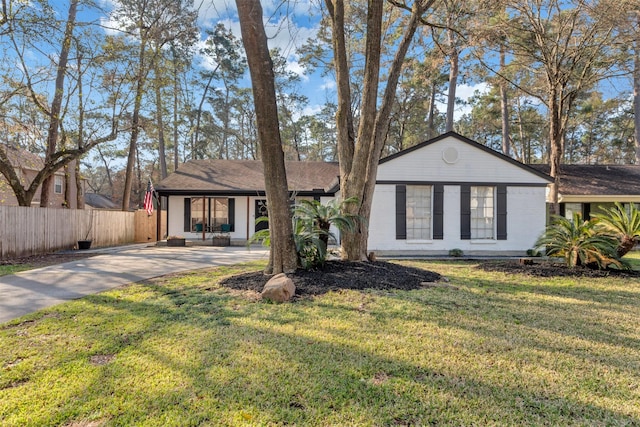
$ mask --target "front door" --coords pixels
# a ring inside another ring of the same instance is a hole
[[[255,202],[255,218],[256,220],[261,217],[268,217],[267,201],[264,199],[256,199]],[[268,221],[262,221],[255,224],[255,232],[257,232],[264,229],[268,229],[269,226]]]

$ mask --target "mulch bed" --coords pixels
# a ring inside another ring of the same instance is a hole
[[[435,282],[441,279],[440,275],[434,272],[383,261],[367,262],[329,261],[322,268],[311,270],[300,270],[288,275],[293,281],[296,287],[296,296],[319,295],[332,291],[343,289],[363,290],[368,289],[390,289],[409,290],[422,288],[425,282]],[[250,290],[260,293],[270,277],[261,271],[236,275],[222,280],[221,284],[226,287],[238,290]]]
[[[563,263],[546,260],[533,260],[532,265],[525,265],[516,260],[505,260],[501,261],[486,261],[479,264],[478,268],[487,271],[492,271],[519,274],[524,274],[539,277],[590,277],[594,278],[603,277],[627,277],[631,278],[640,277],[640,271],[604,270],[600,270],[581,267],[569,268]]]

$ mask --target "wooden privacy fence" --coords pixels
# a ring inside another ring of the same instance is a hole
[[[67,249],[71,249],[77,246],[78,240],[92,240],[92,247],[112,246],[134,242],[136,237],[136,224],[134,212],[98,210],[87,209],[83,210],[30,207],[0,206],[0,259],[35,255]],[[156,233],[152,233],[153,241]]]
[[[139,243],[152,242],[156,242],[157,224],[157,216],[158,212],[154,211],[152,215],[147,214],[146,210],[139,210],[135,212],[135,242]],[[166,211],[160,211],[161,217],[161,226],[159,231],[159,235],[161,239],[166,235]]]

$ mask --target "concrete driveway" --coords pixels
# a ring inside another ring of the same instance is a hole
[[[268,251],[262,248],[249,250],[245,247],[211,247],[201,246],[174,248],[143,245],[135,245],[97,250],[100,255],[57,265],[22,272],[12,275],[0,276],[0,324],[46,307],[127,284],[172,273],[238,263],[268,258]]]

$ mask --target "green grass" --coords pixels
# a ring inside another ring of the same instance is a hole
[[[0,265],[0,276],[12,274],[22,271],[33,269],[34,267],[28,264],[18,264],[14,265]]]
[[[640,249],[633,251],[625,255],[624,259],[628,260],[634,270],[640,270]]]
[[[220,277],[259,266],[254,265],[197,272],[136,284],[44,310],[0,326],[0,426],[142,425],[146,426],[251,425],[536,425],[639,425],[640,417],[640,283],[614,278],[590,279],[542,278],[482,272],[469,262],[412,262],[406,263],[443,273],[454,287],[406,291],[333,292],[317,298],[279,305],[257,301],[248,295],[218,287]]]

